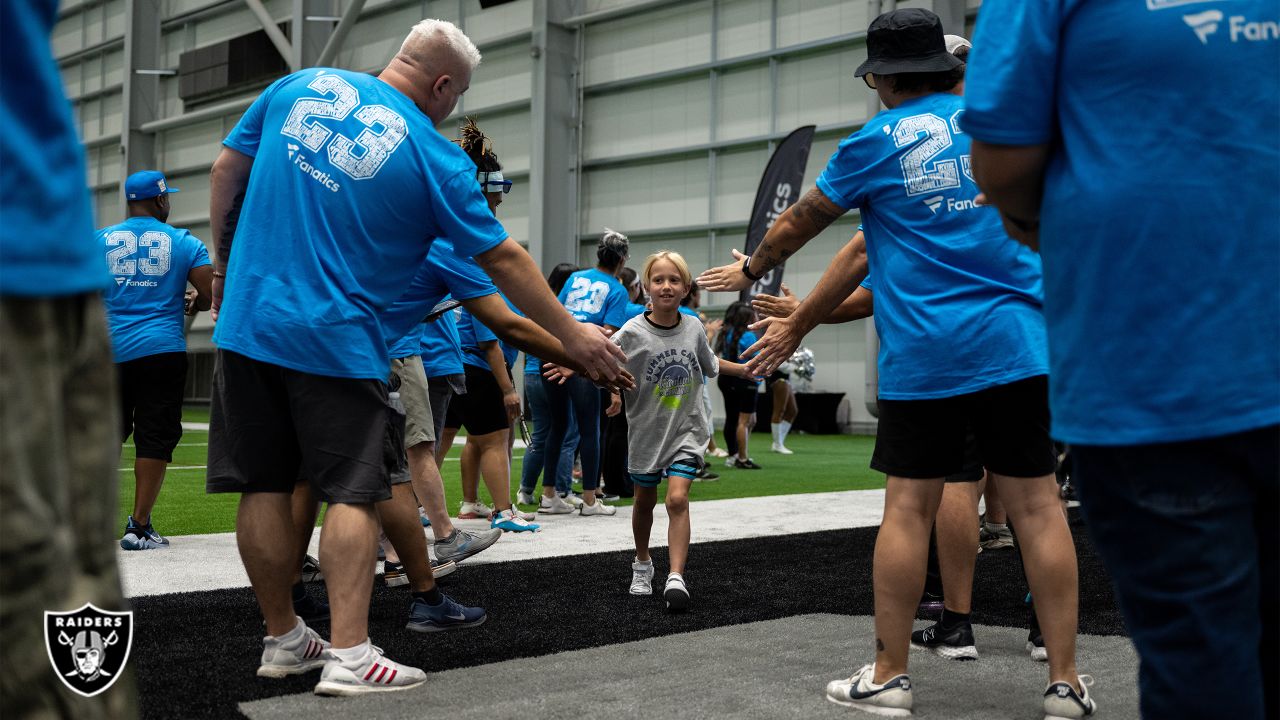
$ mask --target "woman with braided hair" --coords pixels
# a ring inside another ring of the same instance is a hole
[[[538,526],[528,523],[534,516],[523,514],[512,505],[510,487],[510,446],[512,425],[521,415],[521,405],[511,372],[518,350],[500,341],[494,333],[463,308],[457,318],[468,397],[465,403],[452,404],[446,416],[443,453],[447,453],[458,428],[465,427],[469,433],[461,456],[461,469],[463,498],[458,518],[490,518],[492,528],[515,532],[536,530]],[[477,166],[477,177],[491,210],[495,211],[513,184],[501,176],[501,166],[490,141],[476,125],[474,118],[467,118],[461,127],[458,143]],[[495,505],[491,509],[478,499],[478,486],[482,477]]]

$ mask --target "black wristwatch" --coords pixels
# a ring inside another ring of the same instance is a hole
[[[751,257],[749,256],[744,259],[742,266],[742,272],[746,277],[754,282],[757,282],[762,279],[763,275],[756,275],[751,272],[750,265]]]

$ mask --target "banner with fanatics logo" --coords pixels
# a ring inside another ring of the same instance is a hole
[[[750,255],[758,248],[768,230],[780,215],[798,199],[816,126],[810,125],[796,129],[779,144],[765,170],[755,198],[743,252]],[[785,263],[781,263],[764,275],[749,288],[740,293],[740,300],[748,301],[757,294],[779,295]]]

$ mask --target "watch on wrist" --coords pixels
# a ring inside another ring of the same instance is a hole
[[[744,259],[741,270],[746,277],[754,282],[757,282],[762,279],[763,275],[757,275],[751,272],[750,265],[751,257],[749,256]]]

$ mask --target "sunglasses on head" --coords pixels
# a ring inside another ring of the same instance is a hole
[[[491,180],[482,184],[483,191],[486,193],[493,193],[500,192],[504,194],[508,194],[513,186],[513,181],[507,180],[498,181],[496,180]]]

